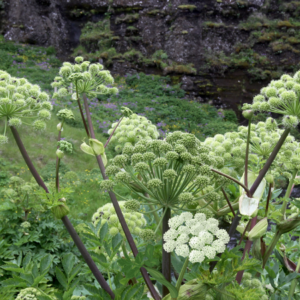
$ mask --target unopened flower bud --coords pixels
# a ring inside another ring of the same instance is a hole
[[[58,149],[56,152],[56,156],[60,159],[62,159],[64,156],[64,152]]]
[[[67,205],[66,204],[62,204],[51,208],[51,210],[56,218],[59,219],[61,219],[69,213],[69,209]]]
[[[251,110],[246,110],[242,113],[244,117],[244,118],[250,120],[253,116],[253,111]]]
[[[59,131],[63,131],[63,128],[62,123],[59,123],[57,126],[57,130]]]
[[[264,218],[255,225],[249,233],[248,238],[251,241],[253,241],[260,238],[265,234],[267,230],[268,224],[267,218]]]
[[[265,178],[267,182],[271,184],[272,183],[274,182],[274,178],[273,175],[269,174],[267,174]]]
[[[283,234],[293,230],[294,229],[298,226],[300,225],[300,218],[290,218],[288,219],[283,221],[277,224],[277,228],[280,233]]]
[[[103,155],[105,150],[103,144],[99,141],[96,139],[91,139],[93,138],[89,139],[90,146],[91,146],[94,151],[96,155]]]

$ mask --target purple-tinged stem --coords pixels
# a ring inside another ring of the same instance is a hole
[[[235,213],[231,204],[225,191],[223,187],[221,189],[224,196],[226,200],[229,207],[230,207],[231,211],[233,214],[234,217],[235,215]]]
[[[248,253],[249,253],[251,248],[252,242],[253,241],[247,240],[244,250],[242,258],[242,261],[245,257],[247,252]],[[240,285],[241,283],[241,282],[244,272],[244,270],[240,271],[239,271],[236,276],[236,280]],[[250,230],[255,226],[257,221],[257,217],[254,217],[251,221]]]
[[[127,224],[125,220],[124,216],[121,210],[115,194],[110,190],[109,195],[115,210],[124,232],[127,240],[134,256],[138,255],[138,250],[136,246]],[[140,270],[146,284],[152,296],[156,300],[160,300],[160,297],[155,289],[145,268],[141,268]],[[83,94],[84,104],[86,114],[89,127],[90,135],[91,138],[95,139],[95,135],[90,115],[87,99],[85,94]],[[107,180],[108,178],[105,173],[105,168],[102,160],[101,155],[97,155],[96,158],[101,172],[104,180]]]
[[[105,280],[103,276],[92,259],[90,255],[75,230],[67,216],[62,217],[62,221],[80,252],[85,261],[94,275],[96,279],[100,285],[114,300],[115,296],[113,292]],[[48,194],[49,192],[44,182],[38,173],[33,164],[31,160],[17,131],[15,127],[11,126],[11,130],[13,134],[15,140],[22,155],[24,160],[36,181]]]
[[[241,244],[243,240],[249,225],[251,221],[252,220],[249,220],[246,226],[240,239],[240,241],[238,245],[240,245]]]
[[[123,118],[124,117],[121,117],[118,123],[111,134],[104,146],[105,149],[108,145],[111,139],[117,128],[121,122]]]
[[[58,157],[56,157],[56,191],[60,190],[59,189],[59,165],[60,161]],[[61,137],[61,130],[59,130],[58,138],[58,142],[60,141]],[[58,144],[57,149],[59,149],[59,145]]]
[[[86,122],[83,112],[82,108],[78,94],[78,91],[77,93],[77,101],[80,112],[84,126],[88,137],[90,137],[90,136],[87,124],[86,123]],[[77,92],[77,87],[76,90]]]
[[[259,174],[255,181],[250,189],[250,196],[252,196],[255,192],[261,182],[265,176],[270,167],[277,155],[279,151],[287,137],[290,131],[290,129],[285,129],[281,137],[277,143],[268,159],[263,168],[259,173]]]
[[[271,183],[270,183],[269,188],[266,204],[265,213],[265,217],[267,217],[268,213],[269,205],[271,198],[272,194],[272,190],[273,184]]]

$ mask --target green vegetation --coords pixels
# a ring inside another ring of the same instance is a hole
[[[191,12],[197,8],[198,7],[194,5],[190,5],[186,4],[187,5],[179,5],[178,8],[184,10],[190,10]]]
[[[138,21],[139,17],[139,14],[137,13],[133,13],[135,14],[127,14],[123,17],[117,17],[115,20],[115,24],[118,24],[123,22],[128,23],[132,23]]]

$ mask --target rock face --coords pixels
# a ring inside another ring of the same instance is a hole
[[[237,108],[240,103],[251,101],[254,94],[258,93],[261,87],[271,80],[278,78],[284,73],[292,73],[298,70],[300,46],[299,22],[295,19],[300,16],[300,1],[259,0],[106,0],[10,0],[6,4],[2,31],[6,39],[10,40],[47,46],[53,45],[62,59],[66,59],[76,55],[82,55],[89,59],[101,61],[115,73],[122,74],[139,71],[170,75],[174,83],[182,82],[182,86],[191,96],[201,101],[211,100],[217,106]]]

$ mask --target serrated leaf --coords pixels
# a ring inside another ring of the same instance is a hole
[[[38,268],[36,263],[34,263],[31,271],[33,276],[36,277],[39,275]]]
[[[22,274],[21,272],[20,277],[21,278],[25,280],[31,285],[34,283],[34,278],[32,274]],[[17,277],[15,276],[14,276],[15,278]]]
[[[82,266],[83,265],[79,264],[75,266],[72,270],[70,274],[68,279],[69,283],[70,283],[79,272],[81,270]]]
[[[13,288],[18,287],[28,287],[27,283],[22,278],[16,277],[18,278],[10,278],[3,281],[1,281],[1,286],[4,287],[15,287]],[[24,281],[21,281],[22,280]]]
[[[64,255],[62,260],[62,264],[65,272],[68,277],[69,277],[69,273],[70,274],[72,269],[73,269],[75,262],[75,258],[74,254],[70,253],[68,253]]]
[[[1,268],[7,271],[15,272],[19,273],[26,274],[25,270],[16,266],[16,267],[8,265],[3,265],[5,266],[1,266]]]
[[[98,287],[97,289],[94,285],[88,284],[84,284],[84,288],[90,293],[93,295],[99,294],[99,292]]]
[[[154,269],[147,267],[145,267],[149,274],[156,280],[168,288],[169,291],[172,298],[177,298],[178,294],[178,292],[175,286],[174,287],[171,283],[167,281],[163,275],[158,271]]]
[[[48,272],[48,271],[50,268],[53,260],[53,256],[49,254],[45,255],[41,260],[40,265],[40,273]]]
[[[134,298],[141,293],[143,293],[144,287],[140,285],[136,284],[136,285],[130,287],[127,291],[122,294],[122,300],[130,300]],[[138,296],[137,299],[140,299]]]
[[[109,258],[112,254],[110,247],[106,242],[103,242],[104,247],[106,251],[106,253],[108,254]]]
[[[45,295],[38,295],[40,296],[36,296],[38,300],[53,300],[53,298],[49,296]]]
[[[17,260],[17,264],[20,268],[21,265],[22,259],[23,258],[22,251]]]
[[[73,294],[73,293],[75,289],[75,287],[73,287],[71,288],[63,294],[63,300],[69,300]]]
[[[108,263],[106,257],[102,254],[92,253],[91,255],[93,259],[104,267],[107,268],[109,267],[110,263]]]
[[[109,224],[105,223],[100,230],[100,234],[99,239],[100,237],[100,242],[103,242],[105,238],[107,233],[108,233],[108,225]]]
[[[123,240],[123,239],[120,233],[119,233],[113,237],[112,240],[112,247],[113,251],[117,251],[120,247]]]
[[[66,289],[67,289],[68,284],[66,276],[65,276],[61,270],[57,267],[56,267],[55,271],[57,279],[62,286]]]

